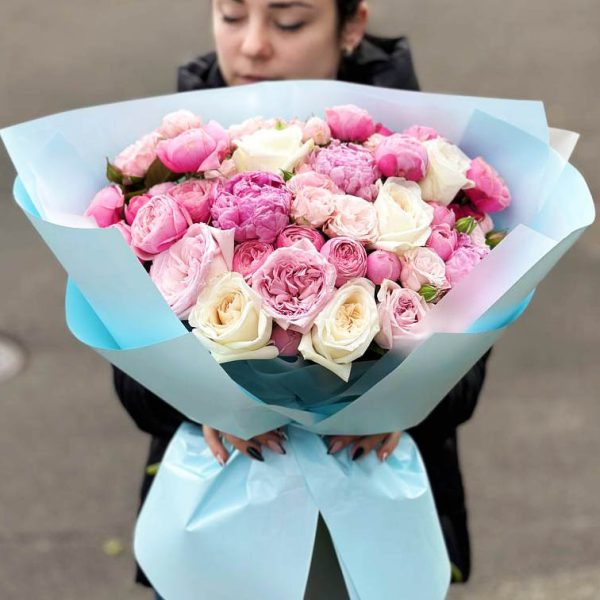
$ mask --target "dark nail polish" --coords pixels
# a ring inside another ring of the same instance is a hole
[[[358,459],[359,457],[363,455],[364,451],[365,450],[361,447],[359,447],[355,452],[352,457],[353,462],[354,461]]]
[[[248,452],[253,458],[262,462],[264,462],[264,459],[260,451],[257,450],[253,447],[248,447]]]
[[[283,454],[287,454],[286,450],[285,449],[282,444],[279,444],[280,447],[283,453]]]

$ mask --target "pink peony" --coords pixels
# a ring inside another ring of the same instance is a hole
[[[110,185],[101,189],[94,197],[84,214],[95,219],[96,222],[99,227],[107,227],[120,221],[123,213],[124,200],[124,196],[120,187],[116,185]]]
[[[303,137],[302,141],[305,142],[312,139],[316,145],[323,146],[329,144],[331,140],[331,130],[326,121],[318,117],[311,117],[304,123],[301,126],[303,133]]]
[[[293,194],[297,194],[306,188],[318,188],[327,190],[333,193],[340,193],[340,189],[336,185],[328,176],[309,169],[311,168],[304,167],[291,178],[287,181],[287,186]]]
[[[274,250],[273,245],[256,240],[248,240],[236,246],[233,257],[233,270],[241,274],[248,283],[253,274],[265,261]]]
[[[180,205],[186,208],[191,218],[194,223],[203,222],[208,222],[210,218],[210,209],[212,201],[212,195],[216,184],[210,181],[195,179],[189,179],[169,189],[167,195],[172,198]]]
[[[435,129],[425,126],[414,125],[401,132],[405,135],[413,137],[417,139],[422,142],[432,140],[441,137],[439,133]]]
[[[392,135],[395,133],[390,129],[388,128],[380,122],[375,124],[375,134],[382,135],[380,136],[387,137]]]
[[[312,243],[316,250],[320,251],[325,242],[323,235],[315,229],[309,227],[298,225],[289,225],[278,235],[276,242],[276,247],[278,248],[291,246],[300,240],[305,239]]]
[[[164,116],[160,127],[156,129],[156,132],[164,138],[173,138],[190,129],[200,128],[202,124],[201,118],[195,115],[190,110],[180,110],[168,114]]]
[[[384,349],[391,349],[394,345],[394,340],[411,335],[411,330],[422,321],[428,310],[425,300],[416,292],[410,289],[400,287],[397,283],[390,281],[384,281],[377,295],[380,330],[375,338],[375,342]]]
[[[321,253],[329,262],[335,266],[337,275],[335,283],[336,287],[340,287],[350,280],[356,277],[364,277],[367,271],[367,254],[362,244],[350,238],[342,237],[337,237],[326,242],[321,249]]]
[[[421,142],[412,137],[400,134],[395,134],[385,138],[377,147],[375,151],[375,158],[379,169],[385,177],[402,177],[410,181],[418,182],[425,177],[428,166],[428,157],[427,150]]]
[[[423,247],[417,247],[406,252],[401,259],[402,269],[400,280],[403,287],[412,289],[417,293],[423,285],[431,285],[438,289],[446,289],[448,286],[446,278],[446,270],[444,262],[432,249]]]
[[[150,276],[168,304],[179,318],[185,319],[196,303],[198,297],[205,285],[214,277],[229,270],[226,257],[230,259],[234,244],[232,232],[225,232],[214,229],[203,223],[192,224],[181,239],[155,257],[150,270]]]
[[[394,253],[384,250],[377,250],[368,255],[367,262],[367,276],[371,281],[377,285],[381,285],[384,279],[395,281],[399,279],[401,272],[401,264],[398,256]]]
[[[125,218],[126,222],[130,225],[132,224],[139,209],[145,204],[152,198],[151,194],[147,193],[131,197],[124,209]]]
[[[306,240],[301,240],[297,245],[276,249],[252,277],[252,287],[263,299],[263,308],[284,330],[289,328],[303,334],[309,331],[315,318],[333,296],[336,276],[335,267],[331,264]]]
[[[302,334],[296,331],[290,329],[286,330],[274,324],[272,331],[271,338],[271,342],[278,348],[280,356],[295,357],[298,353],[298,347],[302,338]]]
[[[376,210],[374,204],[356,196],[344,195],[337,195],[335,198],[335,209],[333,215],[325,222],[324,231],[329,237],[336,237],[340,236],[352,238],[366,245],[373,243],[378,239],[378,223]]]
[[[291,208],[291,216],[294,221],[300,224],[316,228],[321,227],[332,215],[335,209],[335,195],[327,189],[319,187],[304,187],[293,197]]]
[[[467,275],[489,252],[489,248],[472,244],[469,236],[465,234],[460,234],[458,247],[446,263],[446,276],[449,283],[452,288]]]
[[[148,189],[147,195],[151,197],[158,195],[166,194],[168,191],[177,185],[175,182],[166,182],[157,184]]]
[[[446,223],[443,223],[432,228],[432,231],[425,245],[430,248],[444,261],[448,260],[456,248],[458,242],[456,230]]]
[[[432,227],[443,224],[448,224],[452,229],[454,226],[456,221],[456,217],[454,211],[442,204],[435,202],[429,202],[428,204],[434,208],[434,212],[432,224],[431,223]]]
[[[508,188],[502,178],[498,175],[497,171],[480,157],[471,160],[471,165],[466,177],[474,182],[474,187],[465,190],[465,193],[477,208],[480,212],[498,212],[507,208],[511,202],[511,196]]]
[[[250,135],[261,129],[270,129],[274,127],[276,123],[276,119],[271,119],[267,120],[262,117],[252,117],[239,124],[235,124],[229,127],[227,131],[231,141],[239,139],[246,135]]]
[[[344,193],[360,197],[371,202],[377,197],[378,189],[375,183],[381,176],[371,152],[364,147],[353,144],[342,144],[333,141],[330,146],[318,150],[311,155],[310,164],[315,171],[329,177]]]
[[[342,141],[361,143],[368,139],[375,131],[376,126],[372,118],[367,111],[354,105],[342,105],[326,109],[326,120],[331,130],[332,136]]]
[[[155,255],[166,250],[179,239],[183,236],[192,222],[187,210],[168,196],[163,195],[153,197],[139,209],[131,225],[132,246],[137,255],[144,260],[152,260]]]
[[[229,138],[226,131],[215,121],[211,121],[203,127],[186,130],[175,138],[164,140],[157,145],[157,154],[161,162],[174,173],[187,173],[218,169],[222,161],[230,151]]]
[[[134,177],[144,177],[148,169],[157,157],[157,146],[161,139],[158,133],[154,132],[144,136],[133,144],[124,149],[114,160],[113,163],[125,176]]]
[[[215,196],[211,211],[214,226],[223,229],[235,228],[235,240],[239,242],[249,239],[258,239],[264,242],[273,243],[279,234],[288,224],[292,194],[286,187],[282,178],[268,172],[258,172],[240,173],[224,183],[215,192]]]

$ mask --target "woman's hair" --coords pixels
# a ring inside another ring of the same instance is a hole
[[[356,15],[359,6],[362,0],[336,0],[338,20],[338,30],[341,34],[341,32],[346,23]]]

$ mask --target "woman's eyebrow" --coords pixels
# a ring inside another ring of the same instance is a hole
[[[314,8],[314,6],[306,2],[299,0],[294,0],[287,2],[270,2],[268,7],[272,9],[284,9],[294,7],[296,6],[308,8]]]

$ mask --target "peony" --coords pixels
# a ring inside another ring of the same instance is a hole
[[[247,284],[241,274],[233,272],[225,272],[211,281],[203,290],[189,316],[189,322],[193,329],[193,333],[211,353],[217,362],[222,363],[236,360],[257,359],[271,359],[277,356],[278,350],[275,346],[269,345],[272,329],[272,320],[261,307],[261,299]]]
[[[266,171],[280,175],[282,170],[291,172],[307,158],[314,146],[313,140],[302,143],[303,136],[302,129],[298,126],[290,126],[283,129],[261,129],[236,141],[237,148],[233,153],[232,158],[239,172],[258,171]]]
[[[378,236],[378,231],[377,214],[374,205],[370,202],[358,197],[349,195],[337,195],[335,198],[335,206],[333,214],[326,222],[324,226],[324,232],[330,237],[349,237],[358,241],[364,244],[369,244],[375,241]]]
[[[397,281],[401,273],[401,264],[397,255],[391,252],[383,250],[377,250],[368,255],[367,262],[367,278],[377,285],[381,285],[384,279],[388,279],[392,281]]]
[[[250,172],[238,174],[223,184],[216,190],[211,212],[214,226],[223,229],[235,228],[235,240],[239,242],[255,238],[267,243],[273,243],[279,234],[288,224],[292,194],[286,187],[282,178],[268,172]]]
[[[190,129],[200,128],[202,124],[202,119],[188,110],[180,110],[178,111],[169,113],[163,117],[161,126],[156,129],[156,133],[165,138],[173,138]]]
[[[413,289],[416,293],[425,285],[430,285],[440,290],[447,289],[448,285],[446,278],[446,270],[444,262],[431,248],[419,247],[406,252],[401,259],[402,269],[400,280],[403,287]]]
[[[340,287],[351,279],[358,277],[365,277],[367,270],[367,254],[362,244],[351,238],[345,237],[337,237],[326,242],[321,249],[321,253],[329,262],[335,266],[337,275],[335,283],[336,287]]]
[[[331,298],[335,288],[336,271],[334,267],[306,240],[302,240],[295,245],[276,249],[252,276],[252,287],[262,298],[265,311],[284,329],[290,329],[304,333],[309,330],[315,318]]]
[[[148,193],[147,194],[143,194],[132,197],[124,207],[124,213],[126,222],[130,225],[132,224],[140,208],[145,204],[154,196]]]
[[[233,260],[233,270],[242,274],[248,283],[254,273],[265,261],[274,250],[273,245],[256,240],[248,240],[236,246],[234,251]]]
[[[379,225],[379,236],[373,245],[377,248],[401,254],[412,248],[424,245],[431,232],[430,225],[433,218],[434,208],[422,200],[419,185],[401,178],[389,178],[381,188],[378,196],[374,204]]]
[[[204,223],[192,224],[183,237],[154,258],[150,271],[151,278],[171,308],[179,318],[185,319],[194,305],[200,293],[211,279],[230,270],[234,243],[232,231],[223,231],[209,227]]]
[[[265,119],[262,117],[258,116],[256,117],[248,118],[241,123],[230,126],[227,131],[231,141],[234,143],[238,140],[247,135],[250,135],[261,129],[270,129],[275,127],[276,123],[276,119]]]
[[[376,128],[374,121],[367,111],[354,105],[343,105],[330,108],[325,110],[327,123],[331,131],[332,136],[342,141],[363,143],[375,132]]]
[[[470,160],[458,147],[441,138],[437,138],[423,143],[427,150],[429,161],[429,168],[426,176],[420,183],[423,199],[427,201],[435,201],[447,206],[453,200],[461,189],[465,189],[473,185],[466,175],[470,165]]]
[[[372,153],[364,147],[353,144],[342,144],[333,141],[328,147],[319,149],[312,154],[310,158],[311,167],[317,172],[327,176],[333,181],[340,190],[347,194],[358,196],[371,202],[376,197],[378,189],[375,183],[380,176]]]
[[[299,171],[287,182],[287,186],[294,195],[301,193],[305,188],[315,188],[324,189],[333,193],[340,193],[340,190],[330,178],[326,175],[321,174],[307,168]]]
[[[311,330],[304,334],[298,349],[304,358],[315,362],[330,370],[347,382],[351,371],[351,363],[363,355],[379,330],[379,320],[374,295],[374,286],[368,279],[358,278],[348,282],[338,290],[330,301],[319,313]]]
[[[433,214],[432,227],[442,224],[447,224],[453,229],[456,221],[456,217],[454,211],[442,204],[435,202],[431,202],[429,203],[434,210]]]
[[[316,250],[320,251],[325,241],[325,240],[321,233],[315,229],[309,227],[297,225],[290,225],[281,232],[277,238],[276,243],[276,248],[287,247],[296,243],[301,239],[305,239],[312,243]]]
[[[303,132],[303,141],[305,142],[312,139],[315,145],[323,146],[329,144],[331,140],[331,130],[326,121],[318,117],[311,117],[304,123],[302,128]]]
[[[480,157],[476,157],[471,163],[470,169],[467,173],[467,178],[473,181],[475,187],[465,190],[465,193],[477,208],[480,212],[497,212],[505,209],[511,204],[511,197],[510,192],[504,181],[493,168]]]
[[[190,179],[170,188],[166,193],[170,197],[174,199],[179,205],[185,207],[194,223],[203,222],[208,222],[210,218],[210,209],[212,201],[212,196],[216,184],[211,181],[195,179]]]
[[[432,232],[425,245],[430,248],[445,262],[452,254],[457,246],[458,241],[457,236],[457,231],[445,222],[432,228]]]
[[[175,182],[164,182],[156,184],[148,189],[147,195],[151,197],[157,195],[165,194],[171,189],[177,185]]]
[[[167,168],[176,173],[189,173],[217,169],[230,151],[230,142],[226,131],[216,121],[211,121],[201,128],[189,129],[171,139],[164,140],[157,145],[157,154],[160,160]]]
[[[450,258],[446,261],[446,276],[450,286],[454,287],[458,283],[489,253],[489,247],[473,245],[468,235],[464,234],[459,234],[459,245]]]
[[[84,214],[94,219],[99,227],[107,227],[119,222],[123,213],[124,200],[124,196],[120,187],[116,185],[109,185],[97,192]]]
[[[439,133],[434,129],[430,127],[424,126],[415,125],[406,129],[402,132],[404,136],[405,135],[413,137],[417,139],[422,142],[433,140],[441,137]]]
[[[302,334],[296,331],[282,329],[281,327],[274,325],[272,330],[271,341],[277,348],[279,352],[279,356],[295,357],[298,353],[298,347],[302,338]]]
[[[427,151],[421,142],[412,137],[400,134],[395,134],[385,138],[375,149],[375,158],[379,169],[384,176],[389,177],[402,177],[411,181],[420,181],[426,175],[428,164],[428,156]]]
[[[160,135],[154,132],[141,137],[142,138],[126,148],[114,159],[113,163],[126,177],[144,177],[148,169],[157,157],[157,146],[161,139]]]
[[[293,198],[291,206],[291,217],[296,223],[316,228],[321,227],[333,214],[335,210],[335,195],[327,189],[319,187],[303,187]]]
[[[390,350],[394,345],[394,341],[411,335],[411,330],[422,321],[428,310],[427,303],[418,293],[410,289],[400,287],[397,283],[387,280],[383,283],[376,297],[379,301],[378,308],[380,331],[375,338],[375,342],[381,347]]]
[[[152,198],[139,209],[131,225],[132,247],[138,256],[143,260],[152,260],[154,256],[167,249],[184,235],[191,223],[191,219],[186,209],[177,204],[171,197],[160,195]]]

